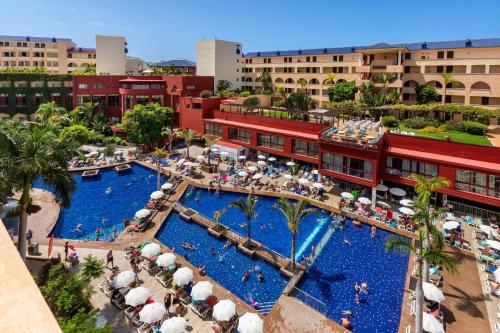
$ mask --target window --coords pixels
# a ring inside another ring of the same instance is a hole
[[[209,123],[205,123],[204,126],[205,134],[221,137],[223,136],[223,127],[224,126],[215,124]]]
[[[288,58],[286,57],[284,57],[284,62],[287,63],[288,62]]]
[[[489,175],[485,173],[476,172],[468,170],[456,169],[455,186],[456,189],[462,190],[489,196],[500,198],[500,176],[496,175]]]
[[[481,97],[481,105],[489,105],[489,97]]]
[[[332,57],[332,61],[335,62],[339,61],[338,60],[338,56],[336,55],[335,55]]]
[[[410,98],[410,94],[408,93],[403,93],[403,101],[409,101]]]
[[[88,54],[88,59],[92,59],[92,54]]]
[[[0,106],[8,106],[8,94],[0,94]]]
[[[118,107],[120,104],[120,96],[118,95],[108,95],[108,106],[113,107]]]
[[[411,53],[405,53],[404,55],[404,59],[407,60],[411,60]]]
[[[372,179],[372,175],[373,171],[372,166],[372,161],[359,159],[336,154],[328,152],[324,152],[322,155],[322,168],[336,172],[345,174],[366,179]]]
[[[257,141],[257,145],[259,146],[266,147],[272,149],[283,151],[284,139],[283,137],[267,134],[262,133],[258,133]]]
[[[409,177],[413,173],[421,175],[430,178],[434,177],[438,175],[438,166],[435,164],[423,162],[415,160],[403,159],[389,156],[387,159],[387,168],[386,170],[387,174],[395,175],[405,177]]]
[[[339,62],[343,62],[344,59],[342,54],[341,56],[340,54],[339,58]]]
[[[411,67],[409,66],[404,66],[404,73],[411,73]]]
[[[312,62],[316,62],[317,61],[317,57],[315,56],[312,57]]]
[[[443,66],[437,66],[436,71],[438,73],[443,73],[444,71],[444,70]]]
[[[440,59],[444,59],[444,51],[438,51],[437,54],[437,58]]]
[[[454,51],[447,51],[447,58],[449,59],[453,59],[454,57]]]
[[[301,140],[292,139],[292,153],[305,156],[316,157],[318,156],[318,144],[312,142]]]
[[[453,73],[453,66],[446,66],[446,73]]]
[[[15,105],[18,106],[25,106],[26,104],[26,96],[23,94],[16,94],[16,101]]]
[[[88,85],[86,84],[79,84],[78,87],[80,89],[88,89]]]
[[[250,131],[236,128],[229,128],[229,139],[230,139],[246,143],[250,143]]]

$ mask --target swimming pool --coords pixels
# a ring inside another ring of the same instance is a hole
[[[337,228],[297,287],[325,303],[327,307],[327,316],[338,322],[342,316],[342,311],[347,310],[353,311],[354,316],[350,319],[354,326],[353,332],[371,332],[390,333],[398,331],[406,275],[408,264],[408,255],[389,253],[384,252],[384,243],[388,237],[395,237],[392,233],[379,229],[375,237],[371,237],[371,226],[363,225],[359,228],[354,227],[349,221],[342,232]],[[355,302],[354,284],[356,280],[360,283],[367,282],[370,292],[362,295],[360,305]],[[344,245],[344,238],[349,239],[350,245]]]
[[[130,172],[119,174],[113,169],[100,169],[98,177],[83,179],[80,172],[74,174],[77,187],[73,194],[70,207],[61,209],[59,217],[53,231],[55,237],[60,238],[81,240],[90,239],[95,239],[95,231],[98,226],[102,228],[101,240],[110,240],[114,225],[120,232],[124,229],[122,221],[126,217],[133,218],[136,211],[144,207],[148,200],[151,193],[156,190],[156,172],[145,167],[132,163]],[[34,187],[51,190],[41,182],[37,182]],[[82,232],[76,231],[75,228],[78,224],[82,224]],[[167,178],[162,175],[162,184]],[[107,193],[108,188],[112,189],[111,193]]]
[[[277,301],[287,282],[287,278],[280,274],[278,269],[259,258],[251,258],[237,250],[235,246],[224,248],[225,241],[217,239],[209,234],[205,228],[193,222],[188,222],[182,219],[178,213],[172,211],[162,225],[155,237],[166,246],[175,247],[177,253],[183,256],[195,266],[205,265],[207,275],[240,298],[249,303],[251,298],[260,303]],[[188,242],[194,245],[197,250],[191,251],[182,247],[182,242]],[[252,277],[243,284],[241,279],[247,269]],[[263,271],[265,278],[265,282],[259,282],[256,276],[258,271]],[[212,247],[215,251],[214,256],[209,252]]]
[[[291,236],[285,218],[282,213],[272,207],[279,198],[264,196],[259,196],[258,202],[256,206],[257,218],[252,221],[252,238],[260,242],[265,246],[273,250],[286,257],[290,257],[291,241]],[[215,191],[190,187],[183,196],[181,200],[183,204],[196,210],[207,217],[212,218],[214,210],[220,210],[226,207],[227,211],[220,219],[220,222],[241,235],[246,236],[246,229],[243,229],[240,225],[246,222],[244,214],[238,208],[229,208],[229,203],[237,200],[241,198],[246,198],[248,194],[222,191],[217,196]],[[308,256],[311,251],[311,246],[319,241],[332,221],[329,212],[319,209],[314,213],[309,215],[302,219],[296,241],[296,257],[299,258],[303,255]]]

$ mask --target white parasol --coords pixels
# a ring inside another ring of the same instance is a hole
[[[146,304],[139,313],[139,315],[140,321],[149,324],[153,322],[160,321],[166,313],[166,309],[164,304],[156,302],[152,302],[154,303]]]
[[[266,162],[262,160],[260,160],[256,163],[261,166],[266,166]]]
[[[161,188],[163,190],[168,190],[173,188],[173,184],[171,183],[166,183],[162,185]]]
[[[286,165],[292,167],[290,166],[295,166],[295,162],[291,161],[290,161],[286,163]]]
[[[401,197],[406,195],[406,191],[400,188],[392,188],[388,191],[392,194],[396,196],[401,196]]]
[[[181,267],[174,273],[173,277],[173,281],[179,286],[183,286],[188,284],[192,281],[193,277],[193,271],[187,267]]]
[[[342,192],[341,195],[342,198],[346,199],[350,199],[350,200],[354,199],[354,197],[351,193],[347,192]]]
[[[164,194],[162,191],[156,191],[150,194],[150,198],[153,200],[157,200],[163,198]]]
[[[373,202],[369,199],[365,197],[360,197],[356,200],[363,204],[368,205],[372,203]]]
[[[261,160],[265,160],[266,158],[266,156],[262,155],[258,155],[257,158]]]
[[[253,174],[252,179],[257,180],[262,178],[263,176],[263,174],[259,173],[258,173],[254,175]]]
[[[398,211],[402,214],[409,215],[413,215],[416,213],[413,210],[407,207],[400,207]]]
[[[248,175],[248,173],[247,172],[242,170],[243,171],[239,171],[238,174],[238,176],[243,177],[247,177]]]
[[[277,160],[275,157],[270,157],[269,156],[268,161],[273,162]]]
[[[412,207],[414,206],[414,202],[411,200],[407,199],[403,199],[399,201],[400,204],[407,207]]]
[[[171,317],[163,322],[161,326],[160,331],[162,333],[184,333],[188,324],[185,318],[181,317]]]
[[[443,225],[443,229],[448,230],[453,230],[459,227],[457,226],[460,226],[460,223],[456,221],[446,221]]]
[[[386,186],[382,184],[378,184],[376,187],[376,190],[381,192],[385,192],[388,191],[389,188]]]
[[[213,286],[210,282],[206,281],[201,281],[197,283],[196,283],[191,290],[190,294],[193,300],[196,301],[203,301],[207,299],[213,292]]]
[[[147,300],[147,299],[153,295],[149,289],[142,287],[138,287],[130,290],[125,296],[125,304],[133,306],[138,306],[136,305],[144,304]]]
[[[433,284],[428,282],[423,281],[423,289],[425,298],[429,300],[441,303],[445,298],[445,297],[442,291]]]
[[[261,318],[255,313],[248,313],[248,312],[239,318],[238,325],[238,329],[239,333],[263,333],[263,322]]]
[[[172,253],[165,253],[163,254],[162,254],[157,258],[156,263],[159,267],[168,267],[175,264],[176,256]]]
[[[150,210],[146,209],[142,209],[140,210],[135,213],[135,217],[140,218],[145,218],[151,214]]]
[[[236,307],[235,303],[228,299],[226,299],[218,302],[213,308],[213,316],[216,320],[221,321],[229,321],[236,313]]]
[[[116,288],[120,289],[121,288],[126,287],[132,283],[136,278],[136,273],[132,271],[128,270],[129,271],[123,271],[118,274],[113,280],[113,287]]]
[[[299,184],[303,185],[307,185],[309,182],[308,180],[304,178],[300,178],[298,181]]]
[[[161,253],[161,249],[159,245],[156,243],[148,243],[150,244],[146,244],[141,250],[141,255],[144,257],[148,257],[157,255]]]

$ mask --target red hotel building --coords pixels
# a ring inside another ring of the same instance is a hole
[[[175,124],[182,128],[191,128],[202,134],[212,134],[222,138],[218,144],[244,147],[253,152],[261,152],[283,157],[310,164],[318,169],[320,173],[331,177],[348,188],[354,185],[371,188],[372,200],[377,198],[376,186],[381,183],[405,188],[410,191],[414,183],[408,176],[412,173],[419,173],[428,176],[443,176],[450,180],[451,185],[437,194],[434,203],[452,205],[455,210],[464,213],[474,213],[488,217],[496,214],[500,221],[500,148],[464,144],[405,135],[386,133],[373,145],[348,144],[344,141],[337,141],[328,136],[329,125],[298,120],[282,119],[237,112],[227,107],[231,100],[195,97],[203,90],[213,90],[213,78],[195,76],[76,76],[73,80],[73,95],[75,106],[87,101],[100,101],[107,105],[107,117],[118,121],[125,112],[136,104],[156,101],[163,105],[172,107],[176,112]]]

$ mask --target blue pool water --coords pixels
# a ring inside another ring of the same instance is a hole
[[[354,315],[351,320],[354,326],[353,332],[372,333],[390,333],[398,331],[405,279],[408,265],[408,255],[404,255],[384,252],[384,241],[389,237],[395,237],[392,233],[379,229],[376,236],[372,239],[370,227],[365,225],[359,228],[354,227],[349,221],[344,231],[336,230],[301,281],[298,287],[302,290],[325,303],[327,307],[327,316],[336,321],[341,320],[343,310],[351,310]],[[359,283],[366,282],[370,288],[368,294],[362,294],[360,305],[355,302],[355,295],[354,286],[356,279]],[[343,244],[344,237],[351,241],[349,246]]]
[[[217,239],[209,234],[205,228],[193,222],[188,222],[182,219],[178,213],[172,211],[159,230],[155,237],[165,245],[171,247],[175,247],[177,253],[183,256],[195,266],[205,265],[207,275],[212,278],[234,294],[249,303],[251,298],[260,303],[274,301],[278,299],[285,286],[287,279],[279,273],[277,268],[258,258],[251,258],[237,250],[235,246],[224,249],[225,241]],[[193,244],[197,250],[192,251],[186,250],[181,246],[184,241]],[[257,271],[263,271],[265,278],[265,283],[259,282],[256,276]],[[247,269],[251,275],[250,279],[244,283],[240,280]],[[209,250],[215,248],[216,254],[212,255]]]
[[[291,236],[285,218],[281,212],[273,208],[273,206],[279,198],[263,196],[260,196],[256,207],[257,217],[252,222],[252,238],[260,242],[265,246],[287,257],[290,257]],[[190,187],[180,201],[187,206],[196,210],[207,217],[212,218],[214,210],[220,210],[225,207],[228,211],[221,217],[220,222],[245,237],[248,232],[239,225],[247,222],[244,215],[238,208],[229,208],[229,203],[237,200],[241,198],[247,198],[246,194],[222,191],[217,195],[212,191]],[[308,256],[311,251],[311,245],[315,244],[319,241],[332,220],[329,213],[318,208],[316,212],[305,217],[301,222],[296,241],[296,255],[298,259],[303,255]],[[261,230],[261,224],[265,227]]]
[[[136,164],[131,164],[132,168],[131,172],[119,174],[113,169],[101,169],[98,177],[83,179],[80,173],[75,173],[76,189],[73,195],[70,207],[61,209],[60,215],[54,230],[54,236],[58,238],[73,239],[95,239],[95,231],[98,226],[102,228],[101,240],[110,240],[113,227],[116,226],[120,233],[123,229],[123,219],[128,216],[131,221],[138,209],[142,209],[149,199],[149,195],[156,190],[156,172]],[[34,187],[51,190],[41,182],[37,182]],[[82,224],[82,231],[78,232],[74,229],[78,224]],[[105,193],[108,188],[112,189],[111,193]],[[162,177],[162,184],[167,178]]]

